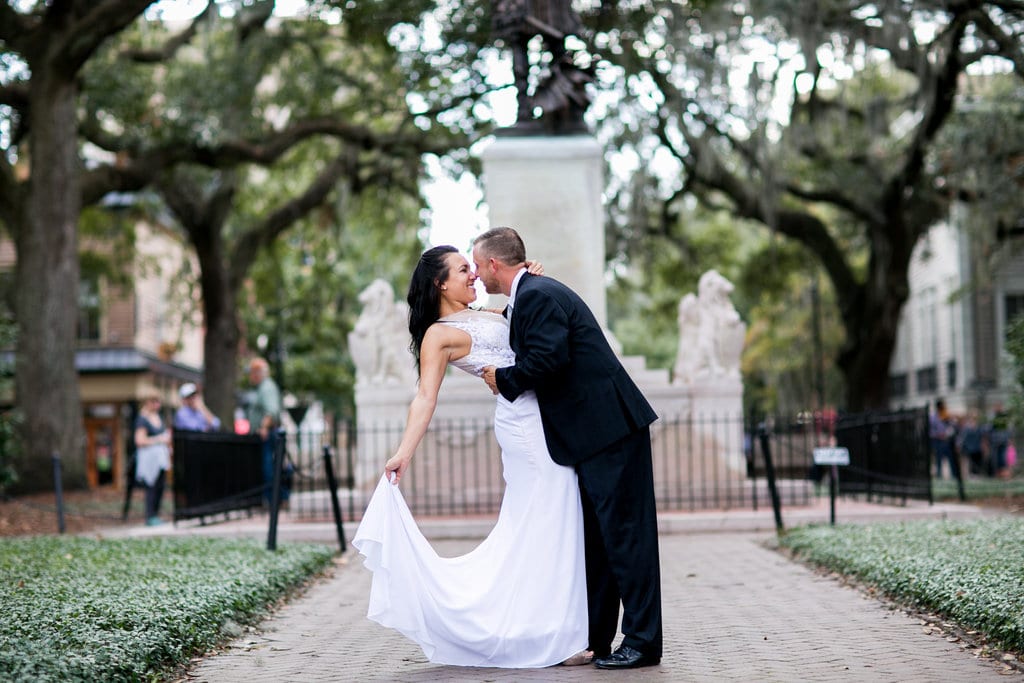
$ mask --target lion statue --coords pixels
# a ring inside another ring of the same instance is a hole
[[[746,327],[728,298],[734,289],[733,284],[714,269],[704,273],[698,281],[698,295],[688,294],[680,300],[678,320],[680,336],[676,362],[674,368],[674,382],[678,384],[691,384],[701,378],[740,378],[740,357],[744,344]]]
[[[364,305],[352,331],[348,336],[350,352],[356,367],[356,385],[395,384],[414,384],[416,379],[413,362],[409,353],[408,308],[406,304],[395,300],[393,288],[384,279],[376,279],[360,293],[358,300]]]

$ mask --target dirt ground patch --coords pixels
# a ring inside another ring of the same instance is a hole
[[[95,490],[69,491],[64,494],[64,506],[65,533],[72,534],[86,533],[97,529],[123,525],[132,526],[143,523],[143,493],[141,489],[133,490],[126,522],[121,518],[126,493],[107,487]],[[50,492],[20,496],[0,501],[0,537],[26,536],[58,533],[58,518],[55,494]],[[165,498],[164,511],[168,512],[168,504]]]

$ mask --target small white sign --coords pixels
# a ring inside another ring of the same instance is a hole
[[[847,448],[843,447],[813,448],[813,460],[815,465],[849,465],[849,452]]]

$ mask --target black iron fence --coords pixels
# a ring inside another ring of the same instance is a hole
[[[827,492],[821,481],[826,471],[813,465],[813,449],[822,446],[844,446],[850,450],[850,466],[841,468],[840,494],[854,496],[931,499],[926,409],[838,416],[827,419],[808,413],[792,418],[774,417],[755,421],[741,416],[698,415],[662,418],[651,426],[656,500],[659,511],[686,511],[769,508],[772,504],[764,449],[770,450],[775,489],[782,506],[806,505]],[[501,453],[493,434],[493,423],[486,419],[434,420],[401,484],[404,497],[415,515],[444,516],[496,514],[503,490]],[[326,466],[325,447],[337,479],[339,501],[345,521],[358,520],[402,434],[404,423],[360,424],[341,422],[326,430],[293,432],[286,435],[286,452],[294,468],[289,501],[290,516],[308,520],[329,520],[333,513]],[[185,458],[182,486],[191,494],[187,508],[192,516],[212,509],[213,488],[228,491],[226,463],[239,455],[202,456],[213,470],[201,489],[190,474],[197,466],[195,460]],[[244,468],[248,475],[231,484],[236,508],[259,504],[259,482],[251,479],[259,467],[251,463]],[[178,457],[176,453],[175,493],[178,497]],[[215,449],[216,438],[210,436],[209,449]],[[254,497],[238,498],[257,491]]]
[[[655,490],[659,510],[756,509],[771,506],[767,481],[752,435],[754,428],[741,416],[705,416],[663,418],[652,425]],[[403,495],[415,515],[442,516],[497,513],[503,487],[500,449],[493,435],[491,420],[434,420],[402,482]],[[383,465],[398,445],[404,426],[400,423],[366,425],[346,422],[319,433],[289,433],[286,447],[296,469],[289,502],[291,515],[309,519],[329,519],[331,512],[321,452],[324,445],[331,447],[339,483],[339,495],[346,521],[359,519],[372,492],[383,473]],[[779,479],[778,485],[783,505],[807,505],[816,494],[814,483],[808,479],[815,436],[808,432],[772,434]]]
[[[175,430],[173,442],[173,480],[174,520],[200,518],[236,510],[249,510],[262,506],[264,487],[262,461],[262,445],[258,436],[223,433]]]
[[[840,416],[835,430],[837,445],[846,447],[850,454],[850,465],[842,469],[839,491],[844,494],[863,494],[869,498],[920,499],[932,502],[931,471],[931,456],[927,407],[890,411],[878,411]]]

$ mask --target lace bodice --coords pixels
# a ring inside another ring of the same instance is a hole
[[[450,363],[454,366],[475,376],[481,376],[484,367],[490,365],[502,367],[514,364],[515,356],[509,345],[509,330],[507,321],[501,315],[484,311],[478,311],[467,309],[451,316],[439,319],[439,322],[448,324],[469,334],[472,340],[472,344],[469,354]]]

